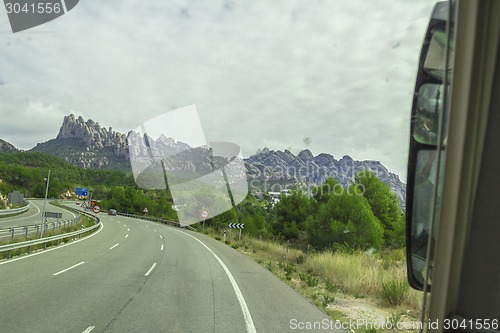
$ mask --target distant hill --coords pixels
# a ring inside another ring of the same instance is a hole
[[[52,155],[35,152],[26,152],[20,151],[11,153],[0,152],[0,193],[5,194],[15,190],[19,190],[27,196],[44,197],[45,193],[45,183],[44,179],[47,175],[50,169],[51,173],[49,191],[49,197],[71,197],[74,193],[76,187],[92,187],[101,190],[101,194],[108,188],[120,185],[125,185],[134,186],[134,180],[132,176],[118,171],[83,169],[70,164],[62,159]]]
[[[14,152],[19,151],[16,147],[8,142],[4,141],[5,140],[0,139],[0,152]]]

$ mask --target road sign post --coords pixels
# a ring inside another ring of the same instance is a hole
[[[50,178],[50,171],[49,169],[47,178],[45,179],[46,181],[46,189],[44,202],[43,206],[42,217],[41,229],[40,236],[41,239],[43,236],[43,231],[45,223],[45,214],[46,204],[48,193]]]
[[[241,232],[243,228],[244,230],[244,224],[240,223],[229,223],[228,226],[230,228],[230,232],[231,234],[231,229],[235,228],[239,229],[239,241],[241,241]]]
[[[204,210],[201,211],[201,216],[203,219],[203,233],[205,230],[205,220],[209,215],[208,211]]]

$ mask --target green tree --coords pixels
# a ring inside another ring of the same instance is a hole
[[[337,192],[331,193],[328,202],[320,206],[318,212],[315,217],[311,219],[308,228],[308,235],[310,243],[319,249],[331,248],[338,244],[345,244],[350,247],[362,249],[375,248],[381,248],[384,242],[383,235],[384,231],[380,222],[374,215],[365,197],[356,194],[354,186],[350,186],[341,193]]]
[[[245,228],[244,232],[253,236],[264,235],[268,235],[268,230],[266,222],[266,216],[268,215],[265,202],[261,202],[251,195],[248,195],[237,207],[240,223],[245,223]]]
[[[274,209],[276,216],[276,220],[273,226],[273,233],[276,234],[281,235],[286,239],[296,239],[300,238],[300,233],[306,231],[306,221],[313,211],[312,201],[301,189],[293,189],[289,195],[284,194],[280,196],[280,201],[275,205]]]
[[[322,184],[314,187],[312,191],[313,196],[317,203],[322,204],[327,203],[330,198],[330,195],[335,192],[336,194],[337,192],[342,193],[345,189],[340,185],[336,179],[330,177],[325,180],[326,181]]]
[[[367,200],[374,214],[380,221],[384,228],[384,237],[386,245],[397,247],[403,246],[405,241],[404,229],[404,216],[399,205],[399,200],[395,194],[391,192],[389,185],[383,182],[372,172],[367,170],[359,172],[355,176],[354,183],[358,190]]]

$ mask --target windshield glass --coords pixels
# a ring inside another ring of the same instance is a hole
[[[419,52],[434,1],[202,1],[157,2],[74,0],[44,1],[5,1],[0,16],[0,262],[3,332],[61,331],[74,332],[279,332],[292,330],[351,329],[365,331],[388,322],[412,326],[419,320],[422,293],[409,289],[405,274],[405,213],[408,125]],[[434,143],[443,89],[431,82],[422,91],[420,130],[412,134],[423,143]],[[429,57],[429,71],[439,71],[430,60],[443,51],[439,31],[431,42],[436,53]]]

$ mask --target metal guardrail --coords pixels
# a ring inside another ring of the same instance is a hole
[[[197,230],[188,225],[182,225],[181,223],[174,221],[166,220],[158,218],[137,215],[125,213],[121,213],[117,212],[116,214],[122,216],[151,221],[165,224],[176,227],[183,228],[187,228],[194,231]]]
[[[26,211],[30,208],[30,204],[31,203],[27,202],[27,205],[19,208],[9,209],[4,209],[0,210],[0,216],[5,216],[22,213]]]
[[[83,214],[91,218],[95,221],[95,225],[90,227],[68,233],[46,237],[41,238],[32,240],[8,244],[0,246],[0,252],[11,251],[17,249],[24,248],[28,247],[28,253],[30,253],[32,246],[47,243],[54,241],[58,241],[62,239],[67,238],[78,236],[93,230],[100,226],[100,219],[92,214],[84,213]],[[9,253],[9,258],[11,257]]]
[[[39,224],[28,225],[22,226],[14,226],[6,228],[0,228],[0,239],[11,238],[11,239],[17,236],[22,236],[26,237],[29,235],[39,235],[41,227],[39,222]],[[58,221],[45,222],[44,232],[51,230],[57,230],[80,222],[82,217],[80,212],[79,215],[73,219]]]

